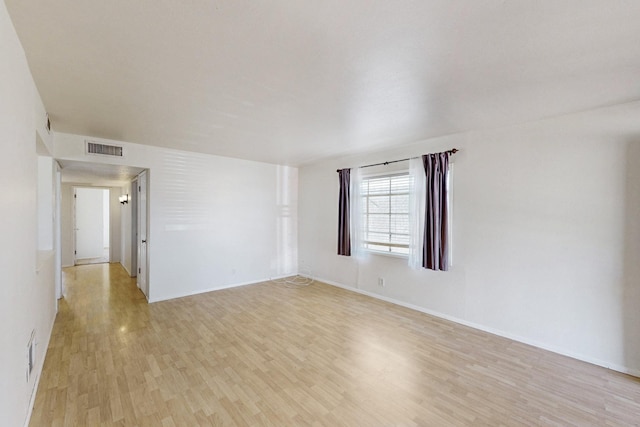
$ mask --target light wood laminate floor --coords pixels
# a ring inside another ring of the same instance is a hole
[[[339,426],[457,426],[574,425],[578,426],[637,425],[640,421],[640,380],[318,282],[306,287],[291,287],[269,282],[147,305],[135,283],[118,264],[99,264],[64,269],[67,298],[61,301],[31,419],[31,426],[193,426],[204,425]]]

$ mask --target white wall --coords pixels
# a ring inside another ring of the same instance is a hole
[[[75,190],[76,195],[75,204],[76,250],[76,259],[97,258],[102,257],[104,250],[104,225],[106,221],[103,216],[106,210],[104,204],[104,195],[106,191],[102,189],[77,187]]]
[[[0,93],[0,148],[4,154],[0,158],[0,182],[5,184],[0,203],[2,218],[0,222],[0,270],[2,274],[2,285],[0,289],[0,402],[1,425],[22,426],[28,417],[31,399],[43,362],[56,310],[54,274],[54,253],[50,251],[38,261],[37,252],[38,216],[37,211],[37,169],[36,137],[37,133],[46,148],[51,150],[51,138],[44,128],[45,120],[44,108],[34,84],[21,46],[7,12],[4,2],[0,2]],[[27,358],[26,348],[31,332],[36,329],[36,367],[30,381],[26,381]]]
[[[67,267],[74,265],[74,252],[73,216],[73,202],[74,188],[73,184],[63,183],[61,187],[61,252],[62,266]]]
[[[495,130],[473,132],[425,141],[399,150],[322,162],[300,167],[300,270],[308,269],[316,277],[406,304],[472,325],[616,369],[640,374],[640,159],[640,102],[530,124]],[[454,264],[451,272],[414,271],[407,267],[406,260],[375,255],[362,262],[336,255],[338,182],[336,169],[446,150],[456,147],[462,150],[454,156],[453,201]],[[377,286],[377,276],[386,278],[385,288]]]
[[[109,213],[109,220],[108,227],[109,233],[108,240],[109,244],[110,260],[111,263],[117,263],[122,261],[121,248],[121,231],[122,221],[121,216],[123,209],[123,205],[121,205],[118,198],[121,194],[121,189],[116,187],[111,187],[108,191],[109,196],[107,200]]]
[[[296,191],[297,170],[269,164],[112,141],[124,145],[125,157],[121,159],[84,155],[84,136],[64,134],[56,134],[55,157],[61,159],[122,164],[149,169],[150,188],[149,197],[150,203],[149,264],[150,302],[246,283],[250,283],[296,272],[297,232],[295,225],[297,220]]]
[[[53,250],[53,217],[54,207],[52,202],[54,191],[54,164],[51,156],[37,156],[37,177],[38,181],[37,190],[38,222],[38,249],[42,251],[49,251]]]

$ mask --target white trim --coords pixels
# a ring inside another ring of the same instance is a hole
[[[370,173],[362,172],[362,176],[363,180],[373,178],[380,178],[397,176],[404,175],[409,175],[409,170],[407,165],[407,168],[399,169],[395,171],[386,171],[382,172]]]
[[[128,277],[132,277],[131,274],[131,273],[124,264],[121,263],[123,262],[118,262],[127,273],[130,276]]]
[[[153,303],[191,296],[221,290],[245,286],[263,283],[287,277],[295,276],[297,273],[292,273],[290,274],[266,278],[254,281],[241,282],[239,283],[223,285],[219,287],[211,288],[179,294],[174,294],[168,297],[163,298],[159,299],[152,299],[148,300],[149,303]]]
[[[612,363],[586,355],[570,351],[551,345],[493,328],[445,314],[381,295],[360,289],[345,285],[329,280],[317,277],[302,275],[316,281],[381,300],[446,320],[476,329],[485,332],[555,353],[612,370],[640,378],[640,369],[634,369],[621,365]]]
[[[408,254],[404,254],[388,252],[379,251],[366,248],[363,250],[369,254],[382,256],[386,257],[397,258],[407,260],[408,258]]]

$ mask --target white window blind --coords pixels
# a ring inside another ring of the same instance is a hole
[[[362,198],[362,207],[363,243],[366,250],[401,255],[409,255],[409,193],[411,186],[411,176],[407,173],[368,177],[363,178],[361,190]]]

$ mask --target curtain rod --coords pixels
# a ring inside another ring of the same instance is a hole
[[[358,168],[366,168],[375,166],[386,165],[399,162],[407,161],[413,159],[419,158],[421,156],[415,156],[417,157],[413,157],[397,160],[389,161],[361,166]],[[445,153],[454,154],[458,152],[459,150],[455,148],[444,152]],[[341,170],[337,170],[338,173]]]

